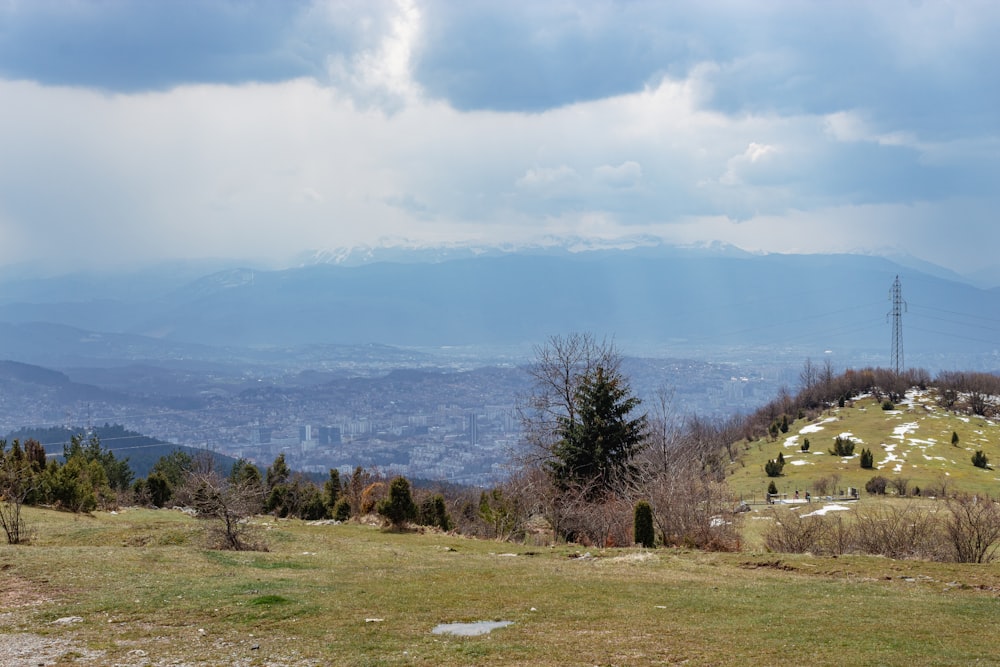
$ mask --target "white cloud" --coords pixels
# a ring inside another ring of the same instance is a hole
[[[745,151],[739,155],[733,157],[728,160],[726,172],[718,180],[724,186],[734,186],[743,184],[743,174],[749,170],[756,163],[765,161],[771,155],[777,152],[777,148],[773,145],[750,142]]]
[[[556,167],[531,167],[515,182],[519,188],[534,189],[547,189],[564,184],[578,181],[578,175],[574,169],[565,165],[560,165]]]
[[[422,89],[413,79],[413,58],[420,38],[422,14],[420,9],[413,0],[395,0],[388,28],[380,37],[375,47],[361,50],[349,57],[339,54],[328,59],[328,71],[332,81],[349,91],[364,102],[375,101],[391,110],[417,101],[422,95]]]
[[[628,188],[637,186],[641,182],[642,176],[642,167],[638,162],[632,161],[626,161],[617,166],[607,165],[602,165],[594,169],[594,177],[597,182],[615,188]]]

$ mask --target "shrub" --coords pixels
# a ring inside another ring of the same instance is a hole
[[[875,476],[868,480],[865,485],[865,490],[869,493],[875,495],[884,495],[889,482],[885,477],[879,476]]]
[[[634,512],[634,535],[635,543],[646,548],[653,548],[655,544],[655,534],[652,508],[648,501],[640,501],[635,505]]]
[[[713,551],[738,551],[740,547],[740,530],[741,514],[732,512],[732,495],[724,481],[718,481],[704,475],[702,470],[685,466],[679,466],[658,476],[647,487],[650,504],[654,507],[654,518],[665,545],[695,548]]]
[[[952,445],[957,447],[959,443],[959,437],[957,433],[958,432],[953,431],[951,438],[951,443]]]
[[[936,560],[948,559],[938,517],[919,505],[909,504],[898,506],[880,503],[855,512],[855,521],[853,527],[852,550],[859,553],[885,556],[891,558],[926,558]]]
[[[801,452],[805,452],[809,451],[810,446],[810,442],[808,438],[805,438],[802,443],[800,447]]]
[[[418,521],[421,525],[438,527],[442,530],[447,531],[451,529],[452,525],[451,519],[447,511],[444,498],[442,494],[435,494],[424,499],[420,505],[418,516]]]
[[[776,495],[778,494],[778,490],[774,482],[775,481],[771,481],[768,486],[767,491],[768,494],[772,495]]]
[[[349,499],[345,496],[341,496],[334,506],[332,514],[334,520],[342,522],[349,520],[351,516],[351,504]]]
[[[874,467],[873,455],[871,451],[864,447],[861,452],[860,459],[860,467],[863,469],[873,469]]]
[[[834,443],[834,447],[829,450],[830,454],[842,457],[848,457],[853,455],[855,447],[855,443],[850,438],[841,436],[837,436]]]
[[[826,527],[823,517],[818,516],[800,517],[790,512],[777,513],[772,511],[771,515],[774,520],[764,532],[764,544],[769,551],[788,553],[821,552],[820,546],[826,534]]]
[[[994,557],[1000,544],[1000,507],[992,499],[966,495],[960,495],[946,501],[950,513],[944,518],[944,528],[956,562],[965,563],[979,563],[990,562]]]
[[[417,516],[417,508],[412,498],[409,481],[404,477],[400,476],[393,479],[390,485],[387,497],[378,503],[377,510],[378,514],[388,519],[395,528],[401,528],[406,522],[415,520]]]
[[[974,466],[985,469],[988,468],[988,457],[982,450],[978,450],[972,455],[971,460]]]
[[[895,410],[895,406],[891,400],[887,399],[882,403],[882,409],[885,411]]]
[[[764,466],[767,477],[776,477],[781,476],[784,465],[780,460],[768,460]]]
[[[900,477],[896,476],[891,479],[889,483],[896,491],[899,496],[906,496],[910,479],[905,477]],[[914,495],[919,495],[919,487],[914,487]]]

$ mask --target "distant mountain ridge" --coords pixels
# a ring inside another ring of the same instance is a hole
[[[887,351],[890,337],[888,292],[895,276],[900,275],[909,309],[904,318],[906,351],[914,355],[987,354],[1000,348],[1000,327],[993,329],[985,315],[1000,309],[1000,291],[980,289],[940,271],[930,273],[879,257],[852,255],[753,255],[725,246],[691,249],[639,245],[629,250],[494,252],[439,261],[316,263],[286,270],[228,269],[182,283],[165,279],[159,292],[147,273],[142,291],[134,297],[120,291],[105,299],[59,299],[58,280],[47,279],[44,297],[27,282],[0,285],[1,356],[51,366],[55,351],[64,350],[75,360],[110,357],[132,359],[211,357],[213,349],[260,349],[310,345],[385,345],[406,348],[452,346],[505,345],[530,347],[555,334],[582,330],[615,339],[621,346],[693,354],[719,349],[750,348],[817,356],[831,349],[877,354]]]

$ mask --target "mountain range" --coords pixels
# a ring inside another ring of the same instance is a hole
[[[976,359],[972,366],[989,369],[1000,339],[999,290],[981,288],[937,266],[858,255],[753,255],[725,247],[686,249],[642,245],[629,249],[511,251],[494,249],[398,254],[386,262],[375,252],[362,253],[368,262],[346,253],[313,257],[313,263],[279,270],[244,267],[199,273],[200,265],[152,267],[139,271],[75,273],[57,278],[0,278],[0,358],[58,368],[74,365],[109,365],[149,360],[176,363],[234,361],[323,346],[321,354],[348,355],[377,346],[379,353],[406,357],[418,349],[498,347],[527,351],[553,335],[583,330],[612,339],[625,350],[654,355],[710,357],[747,353],[820,357],[831,352],[847,359],[887,364],[892,331],[889,292],[896,275],[902,281],[905,309],[901,319],[907,357],[934,369],[954,367],[962,356]]]

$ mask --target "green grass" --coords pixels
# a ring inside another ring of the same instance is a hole
[[[830,409],[811,422],[797,420],[791,423],[787,434],[780,434],[775,442],[766,439],[739,445],[737,461],[728,467],[728,482],[734,492],[744,497],[762,499],[770,481],[774,481],[780,493],[786,493],[791,497],[797,489],[802,497],[818,478],[835,474],[840,476],[839,488],[854,487],[863,490],[866,482],[875,475],[910,478],[910,489],[916,486],[924,489],[946,483],[952,491],[986,494],[995,497],[1000,493],[1000,473],[992,467],[1000,462],[1000,425],[980,417],[965,417],[942,410],[929,397],[909,407],[900,402],[894,411],[884,411],[874,399],[862,399],[847,407]],[[828,454],[836,436],[848,432],[856,443],[855,454],[849,460]],[[782,452],[787,462],[780,477],[768,478],[764,471],[766,461],[777,457]],[[859,460],[862,447],[872,450],[878,470],[861,469]],[[991,469],[976,468],[971,462],[972,453],[981,448],[989,457]],[[907,424],[914,424],[916,428],[901,439],[893,430]],[[801,453],[800,446],[804,438],[810,438],[810,451]],[[959,434],[958,447],[951,444],[952,431]],[[818,431],[800,433],[804,427],[820,427]],[[889,461],[890,454],[898,459]]]
[[[542,548],[467,539],[451,535],[392,533],[360,525],[310,526],[298,521],[262,521],[261,532],[272,550],[265,553],[214,552],[201,547],[202,523],[178,513],[137,510],[84,518],[31,508],[27,518],[37,533],[32,545],[0,548],[0,633],[31,632],[75,642],[69,650],[102,652],[95,664],[403,665],[630,665],[687,663],[692,665],[961,664],[998,662],[991,634],[974,629],[991,627],[997,613],[1000,567],[895,561],[863,557],[819,558],[758,553],[714,554],[673,550],[593,550],[591,558],[576,558],[583,550],[573,546]],[[438,623],[506,619],[514,624],[482,637],[460,638],[430,633]],[[187,535],[186,544],[170,544],[156,538],[160,532]],[[150,537],[140,546],[122,538],[133,532]],[[72,615],[84,620],[73,624],[53,623]],[[148,653],[142,661],[129,656],[136,648]]]

